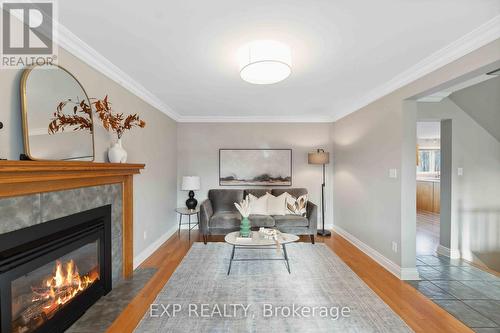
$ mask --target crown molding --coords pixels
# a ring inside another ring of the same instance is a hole
[[[248,117],[244,116],[181,116],[178,120],[178,122],[189,123],[324,123],[333,122],[333,118],[330,116],[252,116]]]
[[[338,116],[334,117],[333,122],[368,105],[373,102],[404,86],[444,66],[500,38],[500,15],[497,16],[448,45],[429,56],[395,77],[386,83],[371,91],[354,104],[349,107],[344,109]]]
[[[147,89],[102,55],[74,34],[68,29],[57,21],[53,21],[56,27],[57,35],[55,42],[58,45],[101,73],[117,83],[150,105],[164,113],[177,122],[180,117],[177,113]]]

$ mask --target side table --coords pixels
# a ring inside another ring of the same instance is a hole
[[[200,210],[198,206],[196,208],[192,210],[185,207],[179,207],[181,208],[176,208],[176,211],[179,215],[179,228],[178,232],[180,235],[181,226],[184,225],[189,225],[188,230],[189,228],[188,234],[189,234],[188,238],[190,241],[190,233],[193,228],[199,225],[200,216],[199,215]],[[191,227],[191,218],[192,214],[197,216],[197,220],[195,224]],[[188,223],[182,223],[183,216],[188,216]]]

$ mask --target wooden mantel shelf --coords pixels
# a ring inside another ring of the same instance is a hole
[[[103,163],[68,161],[0,161],[0,198],[12,197],[37,193],[49,192],[108,184],[122,184],[123,228],[123,274],[126,279],[131,276],[133,269],[133,175],[138,174],[146,166],[142,164],[133,164]]]
[[[144,169],[145,164],[118,163],[87,162],[83,161],[28,161],[6,160],[2,160],[0,163],[1,170],[15,171],[24,170],[45,170],[49,169],[66,170],[110,170]]]
[[[37,193],[54,191],[81,187],[115,183],[121,183],[125,177],[140,173],[140,170],[144,168],[145,164],[96,163],[92,162],[62,161],[0,161],[0,198]]]
[[[0,184],[23,182],[32,182],[48,180],[75,178],[103,177],[138,174],[146,166],[143,164],[135,164],[80,162],[73,161],[69,162],[65,161],[0,161]]]

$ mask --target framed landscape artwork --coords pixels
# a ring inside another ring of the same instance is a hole
[[[219,149],[219,184],[222,186],[237,186],[241,185],[250,186],[292,186],[292,149]]]

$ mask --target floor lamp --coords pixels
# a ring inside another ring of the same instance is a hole
[[[330,236],[331,232],[325,229],[325,209],[324,200],[325,178],[325,165],[329,163],[329,153],[324,151],[323,149],[317,149],[317,151],[308,154],[308,163],[315,165],[322,165],[323,173],[323,180],[321,188],[321,201],[322,223],[322,229],[318,231],[318,235],[325,236]]]

